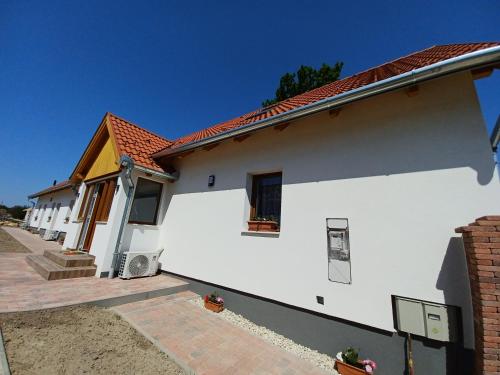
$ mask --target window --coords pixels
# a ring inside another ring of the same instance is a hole
[[[129,223],[134,223],[156,225],[157,220],[157,216],[162,190],[162,184],[157,182],[141,178],[138,178],[137,185],[135,191],[134,198],[129,219]]]
[[[280,225],[281,207],[282,177],[282,173],[280,172],[253,176],[252,187],[250,220],[255,221],[260,221],[264,222],[268,221],[276,223],[274,230]]]
[[[93,191],[94,185],[86,185],[85,190],[83,198],[81,202],[80,209],[78,215],[78,220],[80,221],[84,219],[85,215],[86,208],[89,198],[92,194],[90,193]]]

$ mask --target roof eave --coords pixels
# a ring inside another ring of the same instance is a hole
[[[165,149],[152,155],[154,159],[174,156],[201,147],[258,130],[294,120],[323,111],[332,109],[363,99],[416,84],[425,81],[461,71],[467,70],[495,63],[500,62],[500,46],[496,46],[469,53],[433,64],[377,82],[331,97],[279,114],[269,118],[257,121],[247,125],[196,141],[171,149]]]
[[[53,189],[49,188],[43,190],[36,193],[32,194],[28,196],[28,199],[32,199],[38,197],[49,194],[64,190],[73,188],[76,184],[71,183],[71,184],[64,185]]]

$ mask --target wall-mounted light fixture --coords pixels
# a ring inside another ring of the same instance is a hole
[[[213,187],[215,183],[215,175],[210,175],[208,179],[208,185],[209,187]]]

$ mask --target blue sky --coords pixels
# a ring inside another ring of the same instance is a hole
[[[257,108],[262,100],[272,96],[279,78],[284,72],[293,71],[302,64],[318,66],[323,62],[344,61],[343,77],[432,45],[473,41],[500,41],[500,2],[494,0],[460,1],[354,1],[350,2],[266,1],[139,1],[0,1],[0,167],[3,172],[0,179],[0,202],[10,205],[27,203],[26,195],[50,185],[53,179],[62,180],[68,177],[105,112],[110,111],[169,138],[174,138]],[[478,82],[483,109],[490,129],[500,112],[500,70],[490,78]]]

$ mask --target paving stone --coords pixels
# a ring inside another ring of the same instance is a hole
[[[25,311],[65,306],[83,303],[90,303],[120,297],[132,296],[141,293],[160,292],[187,285],[184,281],[165,275],[127,280],[90,277],[73,279],[68,279],[48,281],[43,278],[28,265],[25,259],[27,255],[20,253],[0,253],[0,313],[5,312]],[[26,231],[16,228],[7,228],[13,230],[13,236],[36,254],[42,255],[45,249],[36,250],[35,245],[45,245],[47,242]]]
[[[180,365],[198,374],[211,375],[232,374],[257,374],[324,375],[329,373],[295,355],[269,343],[245,330],[219,317],[214,313],[201,309],[189,300],[200,297],[194,293],[186,291],[181,293],[118,306],[112,308],[120,315],[147,336],[155,340],[159,347],[178,361]]]

